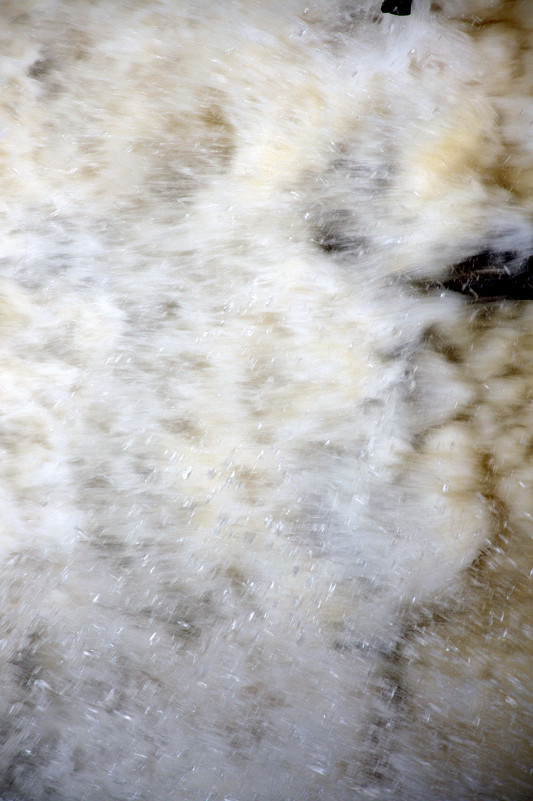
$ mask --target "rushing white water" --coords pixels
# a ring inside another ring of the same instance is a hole
[[[533,446],[533,313],[528,300],[479,302],[444,287],[452,267],[481,252],[511,273],[531,255],[533,240],[533,17],[529,0],[415,0],[409,17],[381,14],[379,0],[353,0],[94,0],[5,0],[0,5],[0,449],[0,798],[4,801],[382,801],[525,801],[533,796]]]

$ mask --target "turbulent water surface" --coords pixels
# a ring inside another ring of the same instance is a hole
[[[533,334],[533,15],[530,0],[414,0],[411,15],[382,14],[379,0],[93,0],[4,0],[0,5],[0,796],[3,801],[524,801],[533,797]]]

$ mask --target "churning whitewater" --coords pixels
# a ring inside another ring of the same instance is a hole
[[[415,0],[403,15],[382,12],[380,0],[71,0],[5,0],[0,5],[0,800],[13,801],[527,801],[533,794],[533,17],[530,0]]]

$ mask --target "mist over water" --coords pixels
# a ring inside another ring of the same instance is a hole
[[[0,6],[0,795],[1,801],[524,801],[533,796],[533,437],[533,313],[529,275],[533,240],[533,24],[528,0],[414,0],[410,16],[382,14],[379,2],[156,0],[73,2],[6,0]]]

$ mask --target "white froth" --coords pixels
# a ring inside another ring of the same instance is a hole
[[[380,14],[380,2],[143,0],[124,4],[14,0],[0,5],[0,551],[2,627],[0,634],[0,798],[6,801],[106,799],[160,801],[347,801],[354,798],[404,801],[525,799],[533,788],[530,545],[533,318],[527,303],[473,304],[439,286],[453,265],[484,251],[532,253],[532,30],[527,2],[415,2],[407,18]]]

